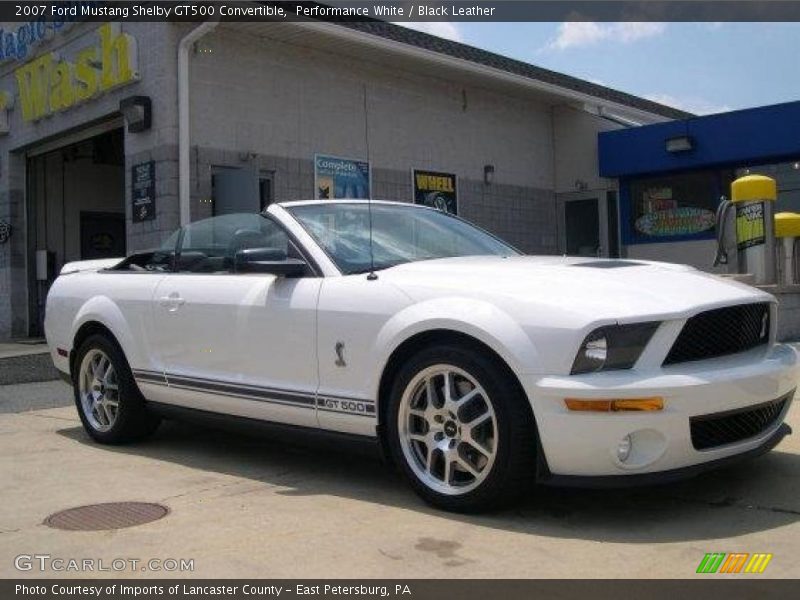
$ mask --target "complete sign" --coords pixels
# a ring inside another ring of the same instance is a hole
[[[320,199],[336,199],[340,198],[359,199],[366,199],[370,197],[371,184],[370,177],[370,163],[366,161],[320,155],[315,155],[315,198]]]

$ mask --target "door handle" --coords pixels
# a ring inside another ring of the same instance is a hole
[[[185,300],[181,297],[179,293],[174,292],[166,296],[160,297],[159,301],[160,305],[166,307],[170,312],[174,312],[181,306],[185,304]]]

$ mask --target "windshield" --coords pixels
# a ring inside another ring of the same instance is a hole
[[[440,211],[411,205],[405,206],[372,203],[373,252],[375,269],[382,269],[408,262],[449,257],[490,255],[499,256],[519,255],[515,249],[487,233],[458,218]],[[371,268],[369,236],[369,207],[367,203],[336,202],[328,204],[314,204],[285,207],[329,255],[343,274],[367,273]]]

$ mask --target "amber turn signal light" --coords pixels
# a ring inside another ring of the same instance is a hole
[[[594,412],[644,411],[656,411],[663,410],[664,403],[662,397],[652,397],[648,398],[616,399],[603,399],[593,400],[569,398],[565,399],[565,404],[570,411]]]

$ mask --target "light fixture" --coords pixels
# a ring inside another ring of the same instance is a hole
[[[127,131],[130,133],[136,133],[145,131],[151,128],[152,120],[152,105],[150,97],[137,95],[131,96],[120,101],[119,109],[127,123]]]
[[[14,95],[5,91],[0,91],[0,135],[7,135],[10,130],[9,112],[14,106]]]
[[[674,153],[685,152],[693,150],[694,146],[694,141],[692,137],[688,136],[680,136],[666,139],[665,144],[667,152]]]
[[[492,185],[494,178],[495,169],[494,165],[486,164],[483,169],[484,173],[484,185]]]

